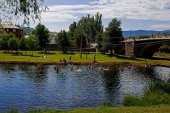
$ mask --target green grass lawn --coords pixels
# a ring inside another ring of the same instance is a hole
[[[31,62],[36,63],[40,62],[49,63],[57,63],[61,60],[65,58],[68,62],[70,56],[72,56],[72,62],[91,63],[93,62],[94,58],[94,53],[87,54],[87,60],[86,58],[86,54],[82,54],[82,59],[80,59],[80,55],[79,52],[75,52],[74,54],[62,54],[62,52],[60,51],[55,51],[51,53],[53,54],[49,54],[48,53],[47,58],[43,58],[40,56],[45,56],[44,54],[40,54],[40,51],[33,51],[34,57],[29,55],[33,54],[32,53],[32,51],[27,51],[27,56],[19,56],[8,54],[2,53],[5,52],[1,50],[0,53],[0,62]],[[140,58],[134,59],[136,60],[131,60],[123,56],[115,57],[109,57],[108,55],[100,54],[102,53],[97,53],[96,56],[96,61],[99,63],[125,63],[140,64],[144,64],[144,59]],[[147,59],[147,62],[150,64],[157,64],[170,66],[170,60],[162,59]]]
[[[56,110],[50,110],[44,111],[46,110],[42,111],[44,110],[37,110],[29,112],[30,113],[169,113],[170,111],[170,106],[156,106],[152,107],[109,107],[93,108],[83,108],[70,110],[66,111]],[[10,111],[12,112],[8,112],[11,113],[17,113],[19,112]]]

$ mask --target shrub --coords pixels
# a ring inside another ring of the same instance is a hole
[[[170,53],[170,46],[166,45],[164,45],[160,47],[159,51],[161,52]]]
[[[109,101],[103,101],[102,103],[101,101],[101,106],[104,107],[111,107],[112,105],[113,104]]]
[[[19,113],[19,111],[15,108],[13,108],[8,111],[6,112],[9,113]]]
[[[131,95],[129,95],[125,97],[123,104],[125,106],[136,106],[140,103],[139,100],[140,102],[139,98],[136,97]]]
[[[168,105],[170,105],[170,84],[166,83],[162,81],[157,81],[153,83],[150,87],[149,91],[145,92],[144,96],[142,97],[137,97],[130,95],[126,96],[123,103],[126,106],[146,106],[159,105],[163,104]]]

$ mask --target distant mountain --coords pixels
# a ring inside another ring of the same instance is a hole
[[[157,33],[164,34],[165,33],[170,34],[170,30],[159,31],[149,30],[135,30],[131,31],[123,31],[123,36],[125,37],[129,37],[132,36],[132,37],[136,36],[134,37],[139,36],[150,35],[154,35],[159,34]]]
[[[29,35],[32,31],[33,30],[35,29],[28,27],[21,27],[22,31],[23,29],[24,34]]]

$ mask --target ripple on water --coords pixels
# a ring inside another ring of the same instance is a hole
[[[59,72],[55,71],[53,66],[49,65],[47,66],[43,66],[43,74],[38,74],[37,69],[37,65],[5,65],[1,64],[0,67],[0,111],[5,111],[11,108],[15,107],[22,111],[26,111],[30,109],[37,108],[69,109],[83,107],[92,107],[99,106],[101,102],[106,101],[111,101],[114,106],[121,106],[123,98],[128,94],[132,94],[137,96],[141,96],[149,86],[151,82],[157,78],[167,81],[170,77],[170,69],[163,67],[154,67],[152,71],[149,73],[136,67],[129,68],[125,67],[120,68],[120,69],[113,67],[108,71],[103,71],[98,67],[89,70],[87,66],[80,66],[81,71],[77,72],[77,66],[73,66],[73,69],[71,69],[71,66],[59,67]]]

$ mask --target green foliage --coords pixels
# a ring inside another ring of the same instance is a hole
[[[5,34],[1,35],[0,40],[0,49],[3,50],[8,50],[9,49],[8,42],[10,38],[14,38],[16,36],[14,34],[10,33],[11,34],[3,33]]]
[[[39,43],[37,37],[33,35],[30,35],[28,39],[27,40],[27,48],[30,50],[37,50],[39,47]]]
[[[152,84],[151,83],[150,90],[153,91],[158,91],[159,92],[160,91],[165,92],[170,94],[170,83],[165,83],[164,81],[158,80],[156,81]]]
[[[9,113],[19,113],[19,111],[15,108],[13,108],[8,111],[6,112]]]
[[[113,46],[112,44],[121,44],[119,43],[123,40],[122,36],[121,21],[116,18],[113,18],[115,19],[111,19],[113,20],[111,21],[106,29],[107,34],[108,32],[109,38],[109,44],[110,42],[109,46],[111,54],[112,54],[112,49],[116,50],[115,51],[115,53],[119,53],[116,51],[120,51],[118,50],[123,47],[116,45]]]
[[[140,39],[150,38],[150,36],[146,35],[142,36],[136,37]]]
[[[28,39],[24,38],[21,38],[19,41],[19,49],[22,50],[28,50]]]
[[[166,45],[164,45],[160,47],[159,50],[161,52],[170,53],[170,46]]]
[[[126,106],[136,106],[140,104],[140,99],[134,96],[130,95],[126,96],[123,102],[123,105]]]
[[[58,38],[57,36],[56,42],[62,49],[63,53],[66,53],[67,52],[66,48],[67,50],[67,46],[68,48],[70,44],[67,32],[64,30],[62,32],[62,29],[60,33],[58,33]]]
[[[38,39],[39,43],[41,49],[45,49],[46,45],[48,44],[50,40],[49,39],[49,30],[43,25],[39,23],[36,27],[34,33],[35,31],[35,35]]]
[[[121,21],[116,18],[112,19],[112,21],[109,23],[108,27],[106,28],[106,31],[110,37],[111,39],[111,42],[114,42],[115,40],[114,39],[115,37],[122,37]],[[112,38],[114,38],[112,39]],[[118,41],[119,41],[119,40]],[[117,41],[116,42],[117,42]]]
[[[10,50],[18,50],[19,44],[19,40],[15,37],[11,38],[8,40],[8,46]]]
[[[75,39],[75,43],[76,47],[80,48],[82,44],[82,48],[85,48],[87,44],[86,41],[87,43],[86,36],[81,30],[82,29],[78,27],[75,32],[74,35]]]
[[[0,3],[0,9],[1,9],[0,11],[3,16],[1,16],[1,19],[4,21],[10,21],[12,17],[13,18],[21,16],[23,17],[23,20],[24,24],[29,24],[30,19],[34,20],[36,19],[40,19],[40,13],[45,10],[46,10],[46,8],[43,3],[45,1],[43,0],[2,0]]]
[[[69,26],[69,32],[71,37],[73,37],[77,26],[77,24],[78,23],[74,22]]]
[[[101,107],[111,107],[112,106],[112,102],[108,101],[104,101],[101,103]]]
[[[80,47],[80,44],[82,38],[82,47],[87,47],[85,46],[91,42],[95,42],[96,41],[95,37],[98,32],[103,32],[102,17],[102,15],[98,13],[94,16],[87,15],[86,17],[82,17],[77,23],[75,22],[72,23],[69,27],[69,36],[70,36],[72,41],[76,47]]]
[[[149,91],[146,92],[143,97],[135,97],[131,95],[126,96],[124,100],[124,105],[127,106],[145,106],[160,105],[164,104],[166,105],[170,105],[170,84],[162,82],[163,81],[157,81],[153,83],[150,87]]]
[[[109,47],[109,43],[108,45],[109,41],[109,37],[107,33],[105,32],[100,33],[102,32],[98,32],[95,38],[96,38],[98,45],[99,52],[100,51],[104,53],[107,52],[107,51]]]

